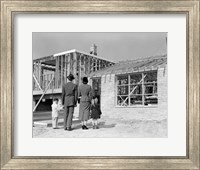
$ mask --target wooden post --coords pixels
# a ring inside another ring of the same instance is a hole
[[[39,63],[37,61],[37,65],[36,69],[37,67],[36,72],[37,72],[36,77],[39,83],[40,83],[39,80]],[[39,90],[39,88],[36,89]]]
[[[88,56],[85,56],[85,75],[89,74],[88,73]]]
[[[70,54],[68,54],[67,57],[67,77],[70,73],[70,63],[71,57],[70,59]]]
[[[86,66],[86,62],[85,61],[86,58],[83,54],[83,73],[82,71],[83,76],[85,76],[85,72],[86,68],[85,70]]]
[[[81,84],[82,72],[82,54],[80,54],[79,65],[79,80],[80,84],[79,85]]]
[[[100,70],[100,60],[98,60],[98,70]]]
[[[61,55],[61,77],[60,75],[61,79],[61,88],[63,85],[63,55]]]
[[[58,76],[59,74],[58,75],[59,69],[59,65],[58,61],[59,63],[58,56],[56,56],[56,64],[55,77],[55,88],[58,88]]]
[[[64,83],[66,83],[67,79],[67,55],[65,53],[64,58],[65,63],[64,66]]]
[[[93,61],[94,63],[93,57],[91,57],[90,68],[90,72],[93,72]]]
[[[144,82],[144,78],[147,77],[143,74],[145,73],[142,73],[142,104],[144,107],[145,101],[145,95],[144,97],[145,91]]]
[[[88,63],[88,74],[90,74],[91,70],[91,57],[89,55],[88,60],[89,60]]]
[[[73,71],[72,72],[75,78],[74,82],[75,81],[76,84],[77,82],[77,73],[76,75],[77,71],[77,55],[75,51],[73,54]]]

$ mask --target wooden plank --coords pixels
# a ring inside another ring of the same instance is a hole
[[[78,72],[79,76],[79,86],[81,83],[81,75],[82,77],[81,72],[81,61],[82,55],[80,53],[79,58],[79,74]]]
[[[76,75],[77,71],[77,55],[75,51],[73,54],[73,72],[72,72],[75,78],[74,82],[75,81],[76,84],[77,82],[77,73]]]
[[[33,112],[34,112],[41,101],[43,97],[47,91],[54,78],[55,77],[53,77],[48,84],[46,88],[43,92],[43,93],[38,102],[35,106],[33,110]]]
[[[88,74],[90,74],[91,70],[91,58],[92,57],[88,56]]]
[[[71,58],[70,60],[70,54],[68,54],[67,57],[67,77],[70,73],[70,62]]]
[[[91,57],[90,70],[90,72],[93,72],[93,68],[94,62],[93,57]]]
[[[83,78],[85,75],[85,55],[83,55],[82,58],[82,69],[81,74]]]
[[[66,83],[67,79],[66,81],[67,77],[67,57],[65,53],[64,58],[64,81],[65,85]]]
[[[61,76],[60,74],[61,80],[61,88],[63,84],[63,55],[61,55]]]
[[[58,57],[57,55],[56,58],[56,65],[55,78],[55,88],[58,88],[58,77],[59,65],[58,60],[59,62]]]

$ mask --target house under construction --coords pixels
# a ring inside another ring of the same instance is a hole
[[[50,110],[51,105],[53,97],[60,97],[62,92],[62,85],[67,82],[67,77],[70,73],[74,75],[75,79],[75,83],[79,85],[81,84],[81,80],[84,76],[88,76],[91,73],[102,69],[110,66],[114,64],[114,62],[102,58],[97,55],[97,49],[96,45],[93,45],[90,50],[90,53],[82,52],[74,49],[74,50],[67,51],[49,56],[40,58],[33,60],[33,111],[46,110]],[[97,83],[94,78],[94,84]]]

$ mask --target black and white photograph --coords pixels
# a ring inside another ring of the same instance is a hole
[[[33,61],[32,88],[33,99],[32,104],[33,134],[33,138],[168,138],[168,85],[167,52],[167,32],[32,32],[32,57]]]

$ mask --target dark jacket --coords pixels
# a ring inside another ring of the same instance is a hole
[[[62,91],[62,104],[65,106],[75,106],[77,103],[78,92],[77,89],[77,85],[71,82],[66,83],[64,86],[63,84]]]
[[[91,118],[95,119],[99,119],[101,114],[102,114],[100,107],[100,105],[98,104],[93,104],[95,105],[91,105]]]
[[[90,85],[84,84],[83,84],[79,86],[78,94],[79,98],[81,96],[80,102],[91,102],[93,95],[92,89]]]

